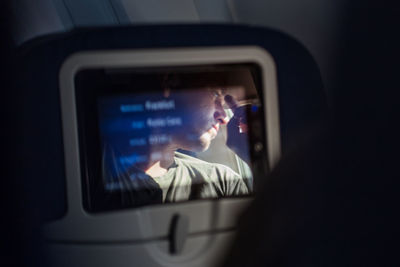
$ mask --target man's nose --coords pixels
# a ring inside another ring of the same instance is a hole
[[[229,119],[222,105],[222,102],[217,100],[215,103],[215,109],[216,107],[214,114],[214,118],[218,123],[223,124],[227,124],[229,121]]]

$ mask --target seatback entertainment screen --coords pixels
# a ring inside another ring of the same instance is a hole
[[[83,194],[86,209],[94,212],[155,204],[181,202],[193,200],[248,196],[254,192],[254,163],[261,160],[267,165],[263,106],[259,68],[254,64],[223,64],[217,65],[146,68],[97,68],[80,70],[75,77],[75,88],[78,116],[79,136]]]

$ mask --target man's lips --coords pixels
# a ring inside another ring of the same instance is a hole
[[[219,126],[220,128],[219,124],[215,124],[211,126],[218,132],[219,130]]]

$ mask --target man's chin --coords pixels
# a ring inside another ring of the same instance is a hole
[[[212,137],[209,133],[205,133],[200,136],[195,137],[194,135],[189,136],[189,138],[187,138],[185,142],[180,142],[181,146],[182,149],[194,152],[203,152],[207,150],[210,146],[211,142],[213,138]]]
[[[208,145],[204,145],[201,149],[202,150],[197,152],[203,152],[209,149],[210,144],[206,144]]]
[[[210,142],[206,142],[202,140],[201,141],[201,142],[195,145],[193,145],[191,149],[188,149],[194,152],[203,152],[207,150],[208,150],[209,146],[210,146]]]
[[[202,149],[202,152],[206,151],[209,147],[211,143],[211,141],[216,137],[214,137],[208,133],[203,134],[200,138],[200,141]]]
[[[200,138],[196,144],[193,144],[191,149],[188,149],[194,152],[202,152],[206,151],[210,147],[211,141],[210,139],[206,138]]]

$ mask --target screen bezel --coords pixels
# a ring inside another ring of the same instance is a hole
[[[77,72],[82,69],[103,67],[140,68],[159,66],[171,66],[209,64],[254,63],[260,66],[262,73],[265,108],[265,123],[267,131],[268,159],[269,165],[272,169],[279,159],[281,150],[276,66],[273,57],[265,50],[257,46],[222,46],[215,47],[148,49],[101,51],[85,51],[73,54],[66,59],[60,71],[60,94],[63,134],[67,187],[67,215],[58,221],[52,223],[46,227],[46,236],[51,239],[62,240],[86,241],[91,240],[146,240],[154,238],[167,236],[169,231],[169,220],[177,213],[186,215],[191,222],[189,234],[203,232],[218,229],[227,229],[235,226],[237,214],[247,206],[249,202],[248,198],[196,201],[164,206],[147,206],[137,209],[123,210],[91,216],[83,207],[79,143],[74,78]],[[80,225],[72,229],[71,225]]]
[[[101,139],[99,130],[98,101],[100,97],[112,97],[136,94],[144,94],[141,80],[142,74],[146,74],[146,80],[151,83],[155,80],[153,76],[168,73],[192,73],[197,74],[217,72],[226,73],[246,70],[251,72],[255,88],[258,88],[259,99],[263,107],[262,86],[261,71],[258,65],[251,63],[241,63],[239,64],[222,64],[186,66],[143,68],[85,68],[77,72],[75,76],[75,90],[77,109],[79,140],[83,204],[86,211],[93,213],[140,207],[145,205],[170,204],[181,203],[185,201],[171,203],[161,203],[156,194],[153,194],[153,199],[145,202],[141,202],[133,196],[144,194],[150,197],[148,191],[137,189],[130,191],[117,190],[111,191],[105,190],[104,178],[101,172],[103,168],[102,161]],[[265,136],[265,124],[257,127],[249,127],[249,145],[251,161],[257,174],[265,174],[268,170],[268,165],[266,153],[267,147]],[[120,83],[116,84],[112,82],[117,74],[119,77],[132,79],[129,75],[136,75],[138,81],[136,81],[137,88],[128,82],[124,86]],[[153,88],[145,88],[146,93],[156,92],[160,94],[160,86],[156,81]],[[262,149],[256,151],[254,143],[262,143]],[[260,110],[260,119],[264,118],[264,111]],[[246,196],[229,196],[229,198],[246,197]],[[186,90],[183,88],[176,88],[175,91]],[[251,196],[251,191],[247,196]]]

